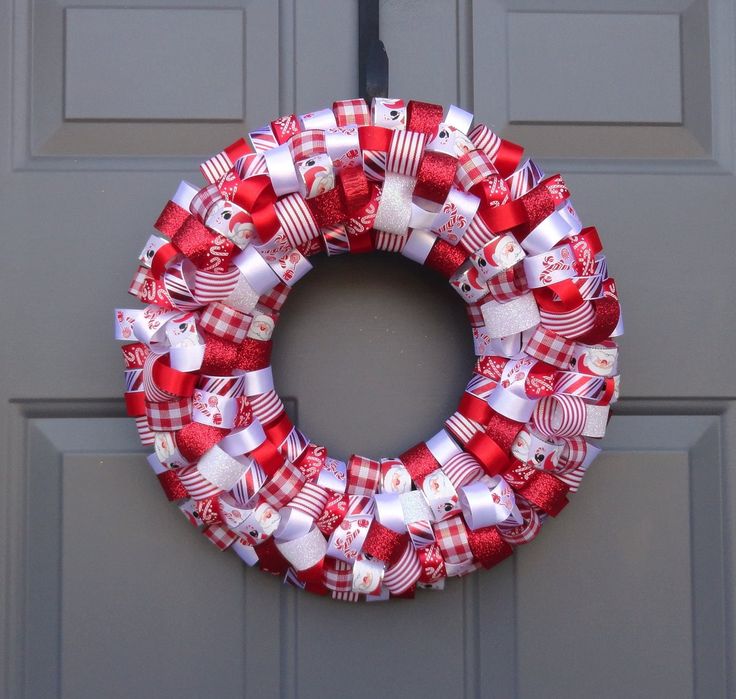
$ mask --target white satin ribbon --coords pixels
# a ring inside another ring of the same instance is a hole
[[[253,421],[250,425],[232,432],[223,438],[218,444],[222,449],[232,456],[240,456],[244,454],[252,452],[266,440],[266,435],[260,422],[255,417]]]
[[[398,533],[404,533],[407,529],[405,522],[400,496],[398,493],[378,493],[374,495],[375,509],[375,516],[379,523],[388,528]]]
[[[291,151],[287,143],[263,152],[264,158],[273,189],[277,196],[282,196],[300,190],[300,182],[295,169]]]
[[[244,381],[244,396],[250,396],[263,394],[275,389],[272,372],[272,368],[269,366],[262,369],[242,373]]]
[[[332,110],[327,108],[301,115],[299,118],[304,130],[325,130],[337,127],[336,119]]]
[[[442,429],[426,442],[426,446],[440,465],[441,466],[445,465],[451,458],[463,452],[446,430]]]
[[[249,284],[259,296],[267,293],[280,283],[280,279],[263,258],[253,246],[248,246],[234,258],[233,262],[238,268]]]
[[[347,485],[347,467],[345,462],[327,456],[325,461],[325,465],[320,471],[316,483],[321,486],[338,493],[345,493]]]
[[[473,114],[464,110],[453,104],[451,104],[448,109],[444,121],[446,125],[453,127],[465,134],[467,134],[472,124],[473,118]]]
[[[538,401],[533,399],[522,397],[511,391],[503,388],[499,385],[492,391],[487,400],[490,407],[497,412],[515,421],[525,423],[529,421]]]
[[[510,519],[515,523],[521,523],[522,517],[516,504],[513,491],[507,482],[501,477],[497,477],[490,484],[484,480],[460,487],[460,504],[466,523],[471,530],[476,530],[481,528],[498,524]]]
[[[436,240],[436,236],[428,230],[418,228],[414,228],[410,233],[406,242],[401,252],[402,255],[422,265],[424,264]]]
[[[532,256],[549,250],[560,241],[572,235],[577,235],[582,229],[582,224],[570,200],[568,200],[565,206],[561,209],[552,213],[527,235],[521,243],[522,247]]]
[[[199,190],[200,189],[187,181],[183,180],[179,184],[175,193],[171,199],[172,202],[178,205],[182,208],[188,211],[192,200]]]

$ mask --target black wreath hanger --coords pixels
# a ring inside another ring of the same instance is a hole
[[[379,38],[379,0],[359,0],[359,41],[358,45],[359,73],[359,93],[366,101],[369,106],[374,97],[388,97],[388,59],[383,42]]]

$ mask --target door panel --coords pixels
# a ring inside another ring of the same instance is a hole
[[[623,388],[602,454],[560,520],[548,523],[538,540],[492,571],[449,582],[444,593],[421,592],[415,601],[353,606],[301,594],[212,547],[161,496],[121,401],[121,364],[111,336],[111,309],[132,304],[125,293],[135,258],[162,205],[182,177],[196,180],[199,161],[278,114],[315,109],[357,92],[357,3],[238,0],[206,10],[189,1],[116,3],[9,0],[0,4],[0,224],[6,244],[0,257],[3,335],[0,397],[8,440],[0,480],[4,508],[1,598],[6,652],[0,653],[3,687],[8,697],[199,696],[212,691],[250,697],[408,696],[727,697],[733,693],[734,427],[734,378],[730,368],[734,282],[734,0],[629,0],[383,1],[380,28],[391,61],[391,94],[461,105],[534,154],[547,172],[565,172],[584,222],[598,225],[624,303]],[[277,385],[304,431],[338,455],[393,455],[435,431],[453,406],[474,360],[460,300],[429,273],[403,259],[381,256],[321,260],[285,306],[273,363]],[[193,32],[207,44],[184,52]]]

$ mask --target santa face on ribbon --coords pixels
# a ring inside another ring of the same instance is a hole
[[[427,145],[427,149],[442,152],[457,158],[459,158],[474,149],[475,147],[468,137],[460,131],[450,126],[441,123],[436,134]]]
[[[451,278],[450,282],[453,287],[463,298],[472,303],[478,301],[489,293],[488,286],[481,280],[478,269],[474,267],[470,267],[455,277]]]
[[[239,532],[248,539],[251,544],[255,545],[267,539],[276,529],[280,521],[280,516],[277,510],[267,503],[260,503],[255,510],[251,511],[244,521],[238,528]]]
[[[187,463],[181,455],[175,443],[172,432],[162,432],[158,431],[154,433],[154,449],[157,457],[162,464],[171,468],[182,466]]]
[[[403,100],[397,99],[375,98],[375,106],[374,121],[376,126],[386,126],[390,128],[404,128],[406,121],[406,106]]]
[[[309,199],[324,193],[330,190],[334,187],[334,175],[331,161],[328,155],[324,154],[320,154],[299,162],[298,165],[299,173],[305,186],[305,198]]]
[[[459,499],[457,493],[448,478],[440,469],[426,476],[422,484],[422,490],[435,516],[440,520],[452,515],[455,511],[459,509]]]
[[[359,593],[370,594],[378,591],[382,580],[382,567],[380,563],[374,560],[366,554],[359,554],[353,566],[353,577],[352,590]]]
[[[250,326],[247,332],[247,337],[263,341],[267,341],[271,338],[275,325],[274,320],[271,316],[260,314],[254,316]]]
[[[513,456],[519,460],[519,461],[526,462],[529,451],[531,440],[530,434],[525,430],[521,430],[517,435],[512,445],[511,451]]]
[[[408,470],[401,464],[396,464],[388,468],[383,476],[382,483],[382,491],[390,493],[408,493],[411,489],[411,479]]]
[[[139,257],[139,261],[147,267],[151,267],[151,262],[157,251],[161,246],[165,244],[164,240],[156,236],[150,236]]]
[[[171,319],[167,324],[166,329],[166,335],[172,347],[193,347],[199,344],[199,339],[193,314],[188,314]]]
[[[603,377],[611,376],[615,373],[617,361],[617,349],[613,348],[599,347],[589,347],[577,357],[577,371]]]
[[[504,236],[489,243],[471,257],[474,266],[479,270],[481,278],[485,280],[489,279],[500,271],[508,269],[524,258],[525,254],[520,245],[510,236]]]
[[[224,200],[220,200],[213,205],[208,212],[205,222],[206,226],[229,239],[241,249],[245,248],[256,235],[251,215],[231,202]]]
[[[517,434],[517,436],[512,446],[512,453],[516,458],[527,466],[550,471],[556,469],[558,462],[559,446],[546,441],[535,434],[523,430]]]

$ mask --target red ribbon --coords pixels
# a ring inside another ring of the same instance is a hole
[[[173,236],[189,216],[190,212],[169,199],[165,206],[154,224],[154,228],[170,239]]]
[[[371,525],[361,550],[379,560],[383,561],[388,565],[393,561],[394,557],[402,551],[405,536],[390,529],[380,524],[378,521],[374,520]]]
[[[452,186],[457,168],[457,159],[446,153],[431,151],[425,151],[420,162],[417,179],[413,193],[416,196],[442,204],[447,197]]]
[[[486,425],[490,419],[493,412],[486,400],[480,398],[468,392],[464,392],[457,409],[458,412],[465,417],[481,424]]]
[[[443,240],[438,238],[433,245],[431,250],[425,261],[425,265],[441,274],[444,277],[449,279],[455,272],[467,259],[468,253],[459,246],[454,246]]]
[[[275,474],[285,463],[285,459],[271,441],[267,439],[251,452],[250,456],[255,460],[269,478]]]
[[[153,380],[160,389],[176,396],[184,397],[188,397],[192,395],[198,379],[198,374],[184,372],[174,369],[169,365],[167,356],[163,356],[153,364],[152,371],[152,376]]]
[[[509,463],[509,457],[497,443],[487,433],[476,433],[465,446],[465,450],[473,456],[480,462],[484,469],[489,475],[493,476],[497,475],[505,470]]]
[[[439,125],[442,121],[444,112],[442,105],[411,100],[407,105],[407,130],[430,134],[434,133]]]
[[[144,391],[139,391],[135,392],[125,392],[124,397],[127,415],[134,417],[142,416],[146,414],[146,404]]]
[[[403,453],[399,457],[405,466],[414,482],[418,485],[423,481],[425,477],[440,467],[440,465],[424,442],[421,442]]]
[[[173,501],[188,498],[188,492],[181,482],[175,470],[169,469],[157,475],[160,484],[168,500]]]
[[[384,152],[388,152],[393,134],[393,130],[382,127],[372,126],[366,126],[358,128],[359,144],[362,150],[366,150]]]
[[[467,529],[468,542],[473,555],[481,564],[485,568],[489,568],[497,564],[512,555],[513,549],[502,537],[498,529],[494,526],[489,526],[475,530]]]
[[[267,425],[264,425],[264,430],[270,442],[277,447],[280,447],[294,428],[294,427],[285,412],[283,412]]]

